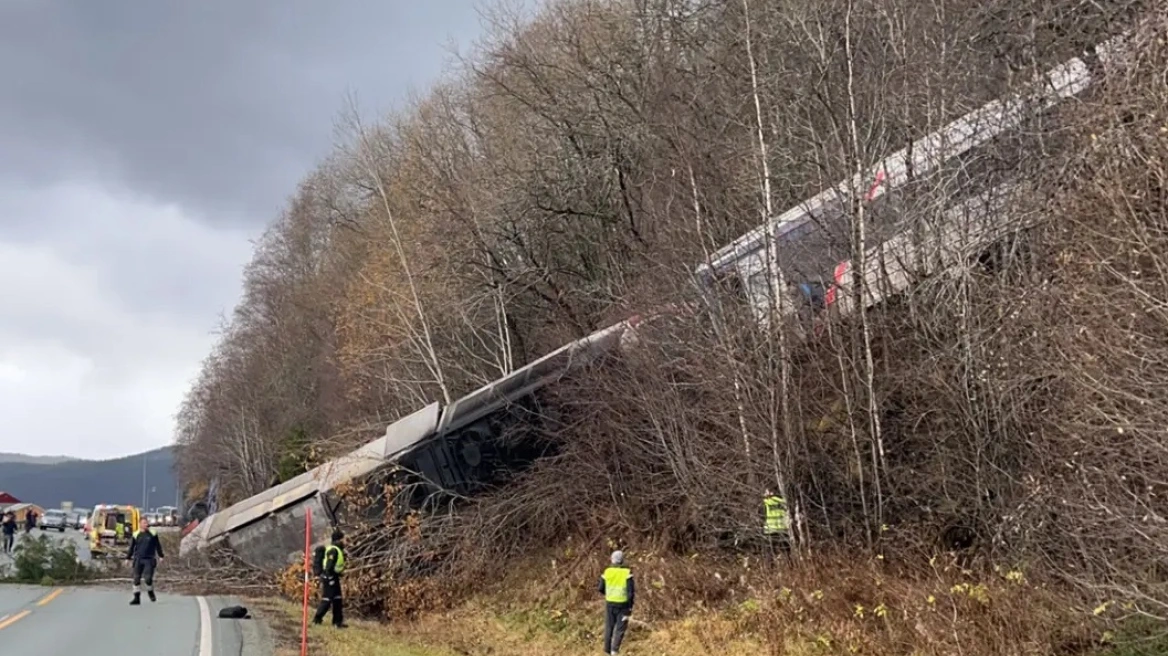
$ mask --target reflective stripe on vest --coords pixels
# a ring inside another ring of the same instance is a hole
[[[331,545],[326,549],[325,556],[326,563],[330,554],[331,553],[336,552],[336,559],[334,567],[334,571],[339,574],[343,572],[345,565],[345,558],[343,550],[338,545]]]
[[[604,571],[603,576],[605,584],[605,596],[606,602],[617,604],[629,602],[628,586],[628,582],[631,577],[631,572],[628,568],[620,567],[609,567]]]
[[[773,534],[786,532],[789,527],[785,501],[782,497],[772,496],[766,497],[763,501],[766,513],[764,528],[765,534]]]

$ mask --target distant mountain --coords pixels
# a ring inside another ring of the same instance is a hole
[[[13,453],[6,453],[0,452],[0,463],[46,464],[56,464],[64,462],[73,461],[78,459],[65,456],[35,456]]]
[[[8,493],[25,502],[32,502],[44,508],[56,508],[64,501],[72,501],[75,507],[91,508],[98,503],[120,503],[141,506],[143,502],[143,482],[144,464],[146,485],[149,490],[148,506],[171,505],[175,503],[177,485],[174,470],[174,454],[171,446],[117,459],[97,461],[61,458],[54,462],[51,456],[48,462],[32,457],[13,454],[0,454],[0,490]]]

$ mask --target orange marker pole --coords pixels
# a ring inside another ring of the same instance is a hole
[[[302,625],[301,656],[307,656],[308,650],[308,615],[310,591],[311,549],[312,525],[311,508],[306,508],[305,530],[304,573]]]

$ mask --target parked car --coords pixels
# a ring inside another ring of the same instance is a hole
[[[161,506],[155,510],[161,516],[161,524],[159,525],[170,527],[179,525],[178,508],[174,506]]]
[[[71,522],[70,526],[75,529],[84,529],[86,523],[91,513],[91,510],[86,508],[73,508],[71,515]]]
[[[65,531],[69,524],[69,517],[65,511],[58,509],[52,509],[44,511],[39,520],[39,526],[42,531],[52,528],[61,532]]]

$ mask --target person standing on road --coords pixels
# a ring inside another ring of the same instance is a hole
[[[4,515],[3,520],[0,524],[0,532],[2,532],[3,552],[7,554],[12,554],[15,539],[15,535],[18,530],[18,526],[14,514],[10,512]]]
[[[321,593],[322,598],[313,620],[314,624],[321,624],[331,606],[332,612],[332,624],[337,628],[347,628],[343,621],[343,607],[341,577],[345,568],[345,556],[342,543],[344,534],[338,529],[331,534],[331,543],[326,550],[320,579]]]
[[[25,530],[26,534],[31,532],[36,527],[38,514],[31,508],[26,512],[25,519]]]
[[[133,573],[133,595],[130,605],[140,605],[141,583],[145,579],[148,596],[151,602],[156,602],[156,596],[153,583],[156,566],[164,557],[162,545],[156,532],[150,528],[148,520],[144,518],[140,521],[140,529],[132,535],[126,559],[132,561]]]
[[[605,569],[599,581],[599,593],[605,596],[606,606],[604,637],[604,653],[613,655],[618,654],[631,614],[635,600],[635,588],[633,575],[630,569],[625,566],[623,551],[617,550],[611,554],[611,566]]]

